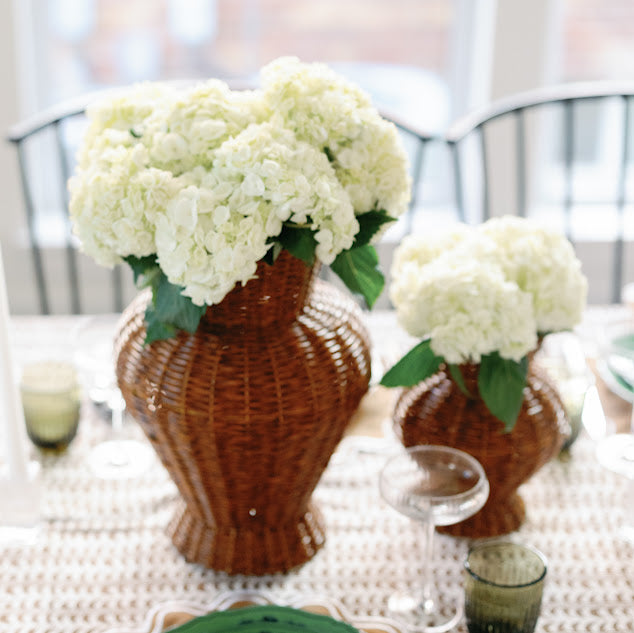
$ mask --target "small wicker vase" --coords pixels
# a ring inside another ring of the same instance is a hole
[[[525,519],[525,504],[516,489],[559,452],[569,430],[564,408],[554,387],[542,370],[531,359],[521,411],[512,432],[505,433],[502,423],[491,414],[478,394],[477,379],[478,365],[462,365],[461,369],[469,392],[476,395],[472,398],[465,396],[442,365],[438,372],[422,383],[403,391],[397,401],[393,417],[395,429],[404,445],[431,444],[447,445],[467,452],[480,461],[490,482],[490,495],[484,507],[472,517],[457,524],[438,529],[452,535],[476,538],[497,536],[516,530]]]
[[[168,528],[174,543],[187,560],[224,572],[257,575],[288,571],[310,559],[325,541],[320,515],[311,502],[312,492],[368,386],[370,371],[369,342],[358,307],[351,299],[314,276],[314,271],[284,251],[273,265],[260,264],[256,279],[234,289],[221,303],[208,309],[195,335],[182,334],[144,347],[144,312],[149,296],[139,296],[125,312],[117,342],[117,378],[128,408],[141,425],[178,488],[184,501]]]

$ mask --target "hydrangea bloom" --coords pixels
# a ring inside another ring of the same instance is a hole
[[[174,89],[168,84],[144,82],[125,90],[113,90],[108,96],[89,105],[86,112],[90,124],[85,134],[78,158],[79,164],[84,166],[98,164],[103,146],[131,146],[140,142],[141,137],[145,132],[151,137],[153,130],[161,128],[161,122],[167,114],[176,96]]]
[[[405,236],[394,253],[391,271],[392,276],[396,281],[405,274],[405,269],[413,267],[415,271],[446,252],[453,249],[458,245],[473,235],[473,228],[461,223],[453,226],[449,229],[430,231],[423,234],[412,234]],[[390,292],[394,292],[395,286],[393,285]]]
[[[587,283],[571,245],[563,236],[545,230],[528,220],[514,217],[491,219],[476,228],[459,225],[441,234],[407,237],[395,251],[390,296],[402,325],[413,336],[421,338],[430,337],[431,349],[449,363],[478,362],[482,355],[499,352],[500,356],[517,361],[536,346],[538,334],[570,328],[579,322],[586,299]]]
[[[262,68],[261,75],[265,101],[271,112],[271,119],[276,125],[290,129],[301,139],[321,149],[335,145],[345,144],[360,136],[365,121],[371,114],[376,114],[368,95],[358,87],[345,79],[322,63],[305,64],[292,57],[285,57],[276,60]]]
[[[261,94],[256,91],[231,91],[225,82],[213,79],[178,93],[171,107],[162,120],[162,125],[147,139],[152,163],[177,175],[184,173],[199,165],[211,169],[216,150],[221,147],[222,143],[236,136],[250,124],[262,118],[264,109],[261,103]]]
[[[535,347],[537,341],[531,296],[519,289],[517,285],[506,280],[501,269],[495,266],[481,266],[476,258],[458,256],[452,251],[425,265],[423,269],[406,268],[407,274],[394,280],[393,298],[400,323],[412,335],[418,337],[430,336],[432,351],[450,363],[480,362],[481,356],[497,351],[502,357],[518,361]]]
[[[267,239],[280,233],[283,222],[288,220],[317,230],[317,257],[326,262],[332,261],[338,252],[351,246],[359,227],[352,208],[325,155],[310,145],[297,140],[291,131],[276,129],[269,123],[251,125],[235,137],[224,143],[215,155],[213,169],[206,171],[202,166],[179,178],[179,193],[167,204],[166,213],[158,219],[156,233],[157,254],[161,267],[171,281],[186,288],[185,293],[198,305],[217,303],[237,282],[246,283],[254,274],[259,260],[265,255],[269,247]]]
[[[497,244],[499,255],[497,259],[507,278],[513,281],[523,290],[532,294],[538,331],[542,333],[570,329],[580,322],[587,298],[587,281],[581,270],[581,265],[570,242],[563,235],[540,226],[524,218],[507,216],[491,219],[478,229]]]
[[[262,69],[264,97],[272,113],[272,120],[277,125],[293,130],[299,139],[326,151],[332,160],[339,179],[346,189],[356,213],[360,214],[373,209],[385,209],[393,217],[398,217],[406,210],[410,198],[411,180],[408,171],[408,160],[394,125],[381,118],[366,93],[322,64],[302,64],[297,58],[280,58]]]
[[[217,303],[238,283],[247,283],[284,225],[311,230],[317,259],[327,264],[352,245],[360,226],[355,216],[378,209],[395,218],[406,209],[410,187],[407,159],[394,126],[382,120],[365,93],[324,66],[285,58],[262,69],[262,90],[234,91],[217,79],[186,88],[162,84],[142,84],[124,92],[117,91],[88,109],[89,127],[79,154],[77,169],[69,184],[71,220],[84,251],[102,264],[111,266],[128,256],[154,255],[171,284],[184,287],[183,293],[199,306]]]
[[[89,164],[81,173],[68,181],[71,197],[70,210],[75,232],[81,241],[83,250],[88,253],[101,265],[112,266],[125,256],[132,255],[139,257],[153,254],[155,250],[153,218],[160,216],[176,191],[174,180],[169,172],[147,167],[147,151],[140,143],[128,147],[123,144],[111,146],[106,142],[92,146],[101,148],[98,162]]]

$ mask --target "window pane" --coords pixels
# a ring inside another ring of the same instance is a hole
[[[563,43],[563,81],[606,79],[634,79],[634,3],[630,0],[564,0]]]
[[[443,0],[213,0],[33,0],[35,7],[44,1],[47,11],[39,14],[38,84],[43,86],[40,108],[88,90],[138,81],[177,78],[253,78],[261,66],[281,55],[296,55],[304,61],[323,61],[332,65],[371,92],[379,104],[395,109],[404,116],[413,116],[416,124],[438,130],[446,125],[449,111],[447,81],[451,64],[451,40],[456,5]]]

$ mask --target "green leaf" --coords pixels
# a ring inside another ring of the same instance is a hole
[[[261,260],[269,265],[273,265],[282,250],[282,245],[277,241],[272,241],[271,246],[265,255]]]
[[[206,310],[206,306],[199,306],[194,304],[190,298],[182,295],[183,288],[170,283],[164,275],[163,275],[154,293],[153,303],[155,312],[160,321],[180,329],[191,333],[195,332],[202,316]]]
[[[465,384],[463,376],[459,366],[454,364],[448,364],[448,368],[451,375],[454,381],[457,385],[462,393],[469,398],[473,398],[473,394],[470,393]]]
[[[293,226],[294,225],[285,225],[277,238],[281,246],[297,258],[305,262],[307,265],[312,266],[315,260],[315,250],[317,243],[314,236],[314,232],[309,228]]]
[[[139,258],[131,255],[124,258],[124,260],[131,268],[133,273],[135,285],[140,288],[150,287],[158,275],[162,274],[158,264],[156,255],[152,255]]]
[[[146,310],[145,319],[147,330],[145,343],[148,344],[156,340],[170,338],[176,334],[178,330],[184,330],[191,333],[195,332],[207,306],[196,306],[190,298],[182,295],[183,288],[170,283],[158,265],[155,255],[139,258],[130,255],[124,259],[131,266],[134,276],[135,284],[139,287],[150,287],[152,291],[152,301]]]
[[[341,279],[348,288],[354,293],[361,294],[370,309],[384,288],[384,277],[379,267],[378,256],[373,246],[365,245],[341,252],[335,259],[330,267]]]
[[[146,334],[144,343],[146,345],[158,340],[168,339],[176,335],[177,329],[172,325],[162,322],[158,316],[152,305],[150,305],[146,310],[145,314]]]
[[[489,410],[492,414],[504,423],[506,432],[510,432],[514,426],[520,411],[523,400],[523,390],[526,385],[526,379],[528,367],[528,361],[526,356],[519,362],[503,358],[496,352],[482,357],[478,377],[478,385],[480,394]]]
[[[383,376],[380,384],[387,387],[410,386],[417,384],[437,372],[442,360],[442,358],[435,355],[430,346],[430,340],[426,339],[414,347]]]
[[[384,224],[394,222],[396,218],[390,217],[385,210],[376,210],[364,213],[357,216],[360,228],[355,237],[355,241],[352,248],[359,247],[369,243]]]

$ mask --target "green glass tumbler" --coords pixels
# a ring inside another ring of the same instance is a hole
[[[508,541],[495,541],[479,543],[470,549],[465,564],[465,615],[469,633],[533,633],[540,611],[544,584],[547,571],[547,563],[543,554],[531,547]]]
[[[20,388],[27,433],[32,442],[39,448],[46,452],[60,453],[66,450],[76,434],[80,417],[80,409],[81,393],[77,373],[74,366],[64,361],[42,361],[24,366]]]

